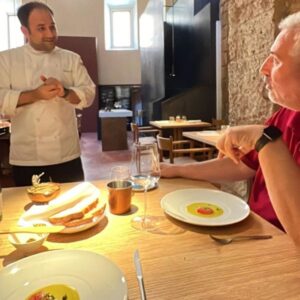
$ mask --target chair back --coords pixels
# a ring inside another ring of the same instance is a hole
[[[173,143],[173,137],[171,136],[168,138],[160,136],[162,135],[157,135],[157,143],[160,155],[160,161],[163,161],[163,153],[164,151],[168,152],[170,163],[174,163]]]
[[[221,126],[226,124],[225,120],[221,119],[214,119],[213,117],[211,124],[212,122],[212,129],[219,130],[221,129]]]
[[[131,129],[133,136],[133,141],[134,143],[138,143],[139,141],[139,132],[138,127],[136,123],[130,123]]]
[[[131,123],[131,130],[133,134],[133,142],[135,143],[150,144],[156,142],[156,134],[160,133],[160,130],[154,128],[150,126],[139,126],[135,123]]]

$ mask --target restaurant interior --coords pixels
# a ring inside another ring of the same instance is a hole
[[[112,169],[132,169],[132,160],[142,152],[149,143],[156,143],[158,160],[175,164],[208,160],[217,157],[216,140],[229,126],[262,123],[279,108],[262,95],[263,82],[258,69],[265,59],[278,32],[277,27],[281,19],[291,13],[300,11],[300,2],[296,0],[241,0],[237,1],[221,0],[42,0],[53,9],[59,33],[58,46],[79,53],[96,87],[96,95],[92,106],[77,112],[77,120],[85,182],[60,184],[58,193],[42,205],[34,200],[26,187],[15,187],[9,162],[10,119],[1,115],[0,126],[0,189],[3,199],[3,220],[0,212],[0,299],[42,299],[25,297],[50,285],[49,292],[60,294],[60,290],[72,294],[71,299],[140,299],[298,299],[300,293],[299,282],[300,255],[285,234],[249,210],[247,203],[251,182],[243,181],[232,184],[218,184],[179,178],[154,180],[148,187],[131,187],[129,198],[129,208],[124,210],[124,202],[113,208],[112,195],[118,188],[107,184],[114,179]],[[107,7],[134,7],[137,42],[132,48],[113,49],[107,46]],[[52,223],[51,216],[59,215],[58,210],[50,216],[51,200],[59,207],[59,201],[78,201],[82,194],[101,199],[91,208],[91,221],[75,226]],[[204,190],[203,202],[212,202],[211,210],[224,215],[224,220],[205,217],[202,223],[192,213],[182,212],[182,206],[197,196],[198,189]],[[23,242],[14,232],[7,237],[7,230],[20,230],[21,226],[30,228],[34,234],[42,237],[38,246],[28,247],[28,240]],[[231,243],[211,240],[213,236],[253,236],[262,240]],[[135,217],[146,218],[146,213],[154,227],[146,230],[146,222],[135,225]],[[12,0],[14,9],[29,0]],[[230,204],[220,211],[218,207],[224,198]],[[32,274],[32,267],[41,270],[41,279]],[[49,270],[41,265],[48,260],[53,266]],[[60,273],[60,264],[70,271]],[[37,219],[43,222],[42,226],[31,221]],[[232,199],[239,203],[238,208],[231,204]],[[96,253],[102,257],[92,257]]]

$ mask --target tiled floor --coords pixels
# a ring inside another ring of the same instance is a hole
[[[132,137],[130,132],[128,132],[128,142],[129,150],[107,151],[103,152],[102,149],[101,141],[98,141],[96,133],[82,133],[81,140],[81,150],[82,154],[81,156],[84,170],[85,174],[85,180],[89,181],[108,178],[110,177],[110,170],[112,166],[117,165],[129,165],[131,158],[131,153]]]

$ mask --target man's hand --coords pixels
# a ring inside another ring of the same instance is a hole
[[[40,76],[40,77],[43,82],[45,86],[50,86],[52,91],[56,90],[56,92],[57,92],[55,96],[63,97],[64,95],[64,87],[60,81],[55,78],[51,77],[47,78],[43,75]],[[45,98],[43,99],[47,99],[49,98]]]
[[[42,99],[49,100],[57,96],[60,91],[57,87],[57,85],[55,84],[42,84],[42,85],[38,87],[38,88],[34,90],[36,95],[35,99]]]
[[[232,159],[237,165],[240,161],[241,157],[248,153],[250,151],[254,149],[256,141],[259,139],[262,134],[265,127],[264,125],[246,125],[244,126],[240,126],[232,127],[228,128],[218,141],[216,145],[219,151],[219,158],[226,156]]]

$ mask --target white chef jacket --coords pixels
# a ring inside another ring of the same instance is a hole
[[[73,52],[57,47],[50,52],[37,51],[28,44],[21,47],[0,52],[0,112],[11,117],[10,164],[21,166],[34,166],[51,165],[69,161],[80,156],[80,149],[75,108],[82,109],[91,105],[95,96],[95,85],[89,76],[79,55]],[[30,104],[17,107],[20,92],[34,89],[42,84],[41,75],[48,77],[53,77],[61,81],[64,87],[72,89],[80,99],[80,103],[76,105],[71,104],[61,97],[56,97],[50,100],[41,100]]]

